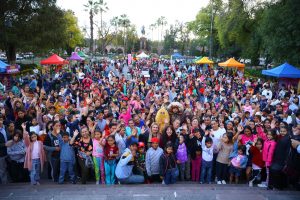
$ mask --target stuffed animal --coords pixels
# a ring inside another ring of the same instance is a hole
[[[156,115],[155,120],[158,124],[159,126],[160,132],[162,132],[164,128],[168,123],[169,125],[170,119],[170,117],[168,112],[165,107],[163,107],[159,110],[158,111]]]

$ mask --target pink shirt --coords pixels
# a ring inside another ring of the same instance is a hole
[[[104,156],[103,147],[99,144],[99,140],[94,139],[92,140],[93,142],[93,150],[92,155],[95,157],[99,157],[97,158],[102,157]],[[105,146],[105,142],[104,140],[101,141],[103,146],[104,144]]]
[[[236,167],[240,168],[241,166],[241,161],[244,157],[244,155],[238,155],[232,159],[231,162],[234,167]]]
[[[39,153],[39,145],[38,141],[36,141],[33,143],[32,156],[31,155],[32,159],[39,159],[40,158]]]
[[[244,145],[248,142],[251,141],[252,143],[257,136],[252,134],[251,133],[250,137],[245,134],[243,134],[241,140],[242,145]]]

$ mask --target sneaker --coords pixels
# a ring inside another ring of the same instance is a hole
[[[199,184],[203,184],[203,182],[199,182]]]
[[[36,185],[40,185],[39,181],[38,183],[37,181]]]
[[[249,181],[249,187],[253,187],[253,182],[251,181]]]
[[[165,183],[163,179],[162,183],[164,186]]]
[[[222,184],[226,184],[226,181],[224,180],[222,180]]]
[[[96,185],[99,185],[99,181],[96,181]]]
[[[268,187],[267,184],[263,183],[256,185],[261,188],[267,188]]]
[[[217,184],[222,184],[222,182],[221,181],[217,181]]]

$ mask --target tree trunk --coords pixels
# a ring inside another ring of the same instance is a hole
[[[15,45],[11,44],[8,44],[7,46],[6,53],[7,59],[9,64],[15,64],[16,62],[16,50]]]
[[[104,44],[103,29],[103,22],[102,15],[102,11],[100,11],[101,22],[100,26],[101,25],[100,29],[101,27],[101,54],[104,54]]]
[[[94,45],[93,29],[93,13],[91,9],[90,11],[90,36],[91,34],[90,43],[90,52],[93,53]]]

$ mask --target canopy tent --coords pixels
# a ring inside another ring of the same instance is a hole
[[[279,78],[300,78],[300,69],[297,68],[287,63],[285,63],[275,68],[267,70],[262,70],[262,74],[264,75],[271,76]]]
[[[139,58],[149,58],[149,56],[143,52],[141,53],[135,57]]]
[[[6,69],[9,65],[0,60],[0,73],[5,73],[6,71]]]
[[[201,57],[197,57],[192,61],[195,63],[197,63],[195,62],[199,60],[203,57],[199,56]]]
[[[77,52],[72,52],[71,57],[69,57],[69,61],[70,60],[80,61],[84,59],[80,57]]]
[[[171,55],[171,59],[180,59],[185,58],[179,53],[175,53]]]
[[[88,57],[84,52],[80,51],[78,51],[77,54],[82,58],[88,58]]]
[[[195,62],[197,64],[211,64],[215,63],[207,58],[209,57],[204,57],[200,59]]]
[[[245,64],[241,63],[237,61],[233,58],[228,59],[227,61],[220,63],[218,63],[219,66],[224,67],[229,67],[238,68],[240,69],[245,67]]]
[[[70,63],[66,60],[60,57],[56,54],[54,54],[48,58],[41,61],[40,63],[43,65],[60,65],[66,64]]]

